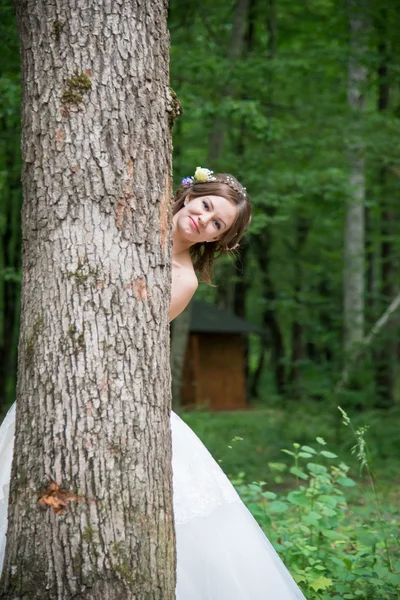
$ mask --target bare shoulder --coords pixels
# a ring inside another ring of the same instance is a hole
[[[169,314],[169,320],[171,320],[180,314],[185,308],[190,301],[198,286],[198,280],[192,265],[176,263],[174,260],[172,266],[172,276],[171,299]]]

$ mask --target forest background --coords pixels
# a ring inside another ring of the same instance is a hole
[[[216,269],[216,287],[200,285],[198,295],[258,324],[265,334],[248,339],[249,411],[221,415],[200,411],[183,415],[235,481],[245,499],[312,598],[399,598],[398,542],[393,534],[398,526],[400,358],[400,318],[396,310],[370,341],[366,337],[400,292],[400,143],[400,5],[394,0],[348,2],[315,0],[299,3],[292,0],[223,0],[215,1],[171,0],[169,10],[171,41],[171,85],[184,108],[174,127],[174,167],[175,187],[199,165],[221,172],[233,172],[246,186],[255,208],[251,229],[234,257],[221,259]],[[0,0],[0,411],[3,416],[15,397],[21,283],[20,68],[17,31],[11,1]],[[317,437],[322,469],[328,469],[333,496],[340,478],[346,479],[352,511],[339,523],[334,515],[323,515],[326,547],[311,538],[308,551],[301,531],[301,557],[292,551],[297,542],[290,510],[304,510],[304,527],[318,527],[310,522],[310,506],[294,501],[303,481],[314,486],[324,474],[300,468],[299,461],[306,460]],[[344,468],[339,476],[322,463],[334,459],[335,452],[351,466],[353,481]],[[336,406],[341,405],[352,418],[358,438],[353,440]],[[329,545],[343,548],[340,566],[329,563]],[[370,540],[348,537],[358,528],[369,530]],[[345,366],[352,365],[346,384],[338,388]],[[370,451],[362,453],[359,439],[367,441]],[[289,467],[282,459],[281,447],[285,446]],[[365,469],[359,474],[357,452]],[[353,582],[361,577],[367,582],[363,587]],[[334,453],[323,449],[325,439]],[[334,531],[340,531],[341,541],[334,539]],[[351,555],[348,544],[357,545]]]

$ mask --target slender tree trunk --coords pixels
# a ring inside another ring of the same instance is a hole
[[[387,305],[397,292],[395,284],[396,278],[396,271],[394,263],[395,250],[394,241],[396,232],[395,223],[396,219],[395,210],[395,202],[393,198],[397,193],[391,187],[391,174],[386,166],[382,165],[379,171],[379,179],[381,194],[381,295],[383,305]],[[378,400],[377,405],[385,408],[392,405],[395,401],[396,391],[396,368],[398,349],[397,339],[398,329],[398,323],[393,330],[387,332],[385,341],[374,354],[374,362],[376,366],[376,380],[378,391]],[[379,12],[377,24],[377,31],[379,36],[378,49],[380,60],[378,68],[378,89],[377,108],[380,113],[385,113],[389,110],[390,98],[390,78],[388,67],[390,49],[387,34],[388,17],[386,8],[382,7]]]
[[[189,338],[192,307],[191,302],[185,309],[172,323],[171,350],[171,366],[172,388],[172,403],[175,410],[181,405],[181,393],[182,377],[186,350]]]
[[[16,435],[10,494],[8,537],[0,598],[10,600],[121,599],[173,599],[175,591],[175,558],[172,510],[169,343],[167,316],[170,292],[170,263],[168,209],[171,199],[170,124],[174,114],[168,87],[169,42],[166,27],[166,1],[138,3],[121,0],[113,4],[85,0],[45,2],[15,1],[21,46],[23,86],[23,270],[21,330],[19,344]]]
[[[345,223],[343,299],[344,303],[344,347],[347,352],[351,352],[354,345],[362,341],[364,334],[364,271],[365,219],[364,215],[365,193],[365,162],[361,134],[358,128],[354,133],[353,140],[348,149],[348,156],[352,194],[347,203]],[[349,0],[350,15],[350,53],[348,75],[348,100],[352,115],[357,124],[361,122],[365,104],[365,90],[367,79],[367,69],[362,63],[365,46],[366,21],[363,12],[366,8],[363,3],[355,0]]]
[[[229,62],[233,62],[241,57],[245,43],[246,19],[250,0],[236,0],[233,17],[231,38],[227,53],[227,58]],[[223,151],[225,136],[228,124],[226,121],[218,117],[215,121],[209,140],[208,164],[212,166],[219,158]],[[220,100],[233,94],[232,84],[228,83],[221,92]]]
[[[254,396],[258,395],[258,388],[264,362],[264,353],[269,342],[271,350],[271,359],[276,389],[276,392],[283,395],[285,391],[286,381],[285,367],[283,363],[284,351],[283,338],[278,320],[275,306],[276,300],[276,294],[274,286],[270,276],[270,235],[265,235],[255,238],[254,243],[256,250],[262,276],[262,294],[265,304],[262,319],[262,326],[268,333],[268,337],[263,335],[259,363],[254,374],[251,389]]]
[[[304,217],[298,216],[295,222],[296,231],[295,236],[296,245],[294,250],[295,262],[295,272],[294,293],[296,305],[296,309],[292,325],[291,354],[291,366],[288,378],[291,388],[291,395],[297,397],[301,397],[301,385],[300,387],[301,373],[300,362],[306,357],[306,344],[301,316],[301,304],[300,295],[302,291],[303,283],[303,278],[301,258],[304,246],[306,242],[309,229],[309,224]]]
[[[272,235],[272,230],[264,232],[254,240],[258,260],[262,275],[262,295],[265,302],[262,319],[262,325],[269,334],[262,337],[258,365],[253,376],[251,387],[252,394],[257,395],[265,358],[266,344],[271,343],[271,359],[277,393],[283,395],[285,391],[286,381],[285,367],[283,363],[284,351],[283,338],[275,307],[276,293],[270,270]],[[268,8],[266,21],[268,56],[271,61],[276,57],[277,46],[277,31],[276,8],[275,0],[268,0]],[[273,98],[274,88],[274,82],[270,79],[268,89],[269,100]],[[273,218],[277,209],[273,206],[267,206],[266,211],[269,217]]]
[[[249,280],[247,274],[246,276],[249,252],[249,244],[248,239],[244,238],[235,257],[234,267],[235,273],[234,295],[233,302],[233,308],[234,314],[246,320],[246,299],[249,286]],[[243,340],[244,360],[245,367],[246,395],[246,399],[249,400],[250,393],[249,368],[249,339],[247,335]]]

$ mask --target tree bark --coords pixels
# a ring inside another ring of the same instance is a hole
[[[348,149],[349,171],[349,179],[352,189],[352,193],[347,202],[345,223],[343,296],[344,306],[344,350],[350,353],[354,345],[362,341],[364,334],[364,256],[365,218],[364,214],[365,194],[365,161],[361,133],[356,126],[353,140]],[[362,12],[365,7],[356,0],[349,0],[350,16],[350,53],[348,75],[348,101],[353,118],[358,124],[361,119],[365,104],[365,89],[367,78],[367,69],[362,63],[363,54],[365,50],[365,37],[366,27],[365,16]]]
[[[170,126],[174,111],[168,85],[169,38],[166,28],[167,5],[164,0],[142,3],[120,0],[114,3],[80,0],[48,3],[17,0],[15,4],[21,44],[23,100],[23,268],[21,329],[19,343],[16,434],[10,493],[8,539],[0,598],[5,599],[173,599],[175,591],[175,558],[172,507],[168,309],[170,292],[169,208],[171,197]]]

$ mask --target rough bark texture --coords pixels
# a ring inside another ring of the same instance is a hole
[[[349,178],[352,189],[352,195],[348,200],[346,210],[344,249],[344,276],[343,289],[344,311],[344,347],[346,351],[350,352],[355,344],[362,342],[364,335],[364,274],[365,216],[364,212],[365,196],[365,162],[362,141],[358,131],[354,131],[354,139],[348,148],[349,166],[350,174]],[[364,39],[366,28],[365,16],[362,11],[367,9],[362,3],[357,0],[349,0],[350,18],[350,33],[351,55],[349,60],[348,79],[348,101],[354,119],[359,121],[365,107],[365,88],[367,80],[367,69],[362,63],[363,54],[365,50]]]
[[[174,599],[175,567],[171,477],[169,340],[167,318],[170,290],[170,260],[168,219],[170,198],[170,122],[174,115],[168,85],[169,38],[166,28],[167,4],[165,0],[68,1],[18,0],[16,4],[23,69],[23,272],[16,438],[10,496],[8,542],[0,597],[10,599]]]

